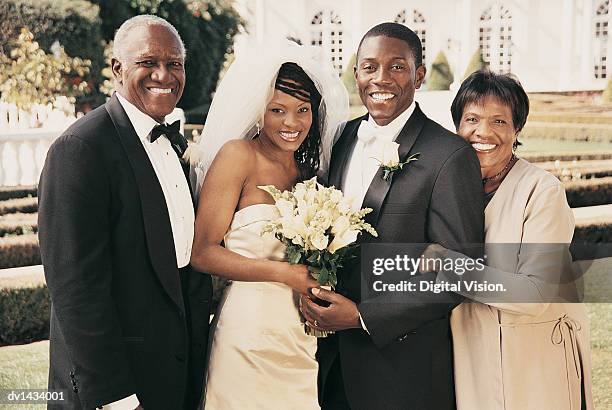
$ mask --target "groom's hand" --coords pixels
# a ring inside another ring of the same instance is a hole
[[[310,327],[320,330],[331,331],[336,331],[354,328],[361,328],[359,317],[359,312],[355,303],[349,299],[337,293],[320,288],[313,288],[312,293],[317,298],[329,302],[329,306],[324,307],[317,304],[308,297],[301,297],[300,309]]]

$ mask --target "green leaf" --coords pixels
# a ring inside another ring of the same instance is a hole
[[[318,283],[321,285],[326,285],[324,284],[328,283],[329,277],[329,272],[326,267],[323,267],[319,273],[318,279]]]

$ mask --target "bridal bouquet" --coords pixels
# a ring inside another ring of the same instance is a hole
[[[312,268],[313,275],[320,285],[333,289],[337,283],[337,272],[345,260],[352,257],[356,247],[354,243],[361,231],[365,231],[376,237],[378,232],[363,218],[373,209],[367,208],[356,211],[351,210],[351,199],[344,197],[341,191],[332,187],[325,187],[317,182],[315,176],[311,179],[297,184],[292,190],[282,192],[272,185],[258,187],[273,196],[280,217],[266,225],[262,233],[272,233],[285,244],[288,261],[293,264],[304,264]],[[306,333],[317,336],[327,336],[309,327],[305,327]]]

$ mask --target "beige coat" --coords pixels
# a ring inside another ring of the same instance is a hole
[[[451,321],[454,349],[456,394],[458,409],[557,410],[581,408],[581,385],[584,380],[587,409],[593,408],[591,391],[589,322],[584,304],[575,303],[547,303],[544,299],[539,303],[496,303],[488,299],[487,303],[463,303],[452,312]],[[485,210],[486,244],[503,243],[518,244],[515,251],[495,251],[494,246],[487,246],[487,265],[491,267],[488,278],[500,278],[506,285],[534,295],[541,291],[541,284],[552,279],[539,277],[546,270],[539,266],[544,258],[530,253],[528,243],[570,243],[573,235],[574,217],[567,203],[563,186],[554,176],[520,159],[510,171]],[[478,294],[470,297],[479,301]]]

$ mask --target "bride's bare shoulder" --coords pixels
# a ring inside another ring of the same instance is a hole
[[[250,141],[241,139],[239,140],[231,140],[225,143],[222,147],[217,155],[216,161],[221,161],[240,162],[242,165],[249,161],[253,159],[255,154],[252,146]]]

